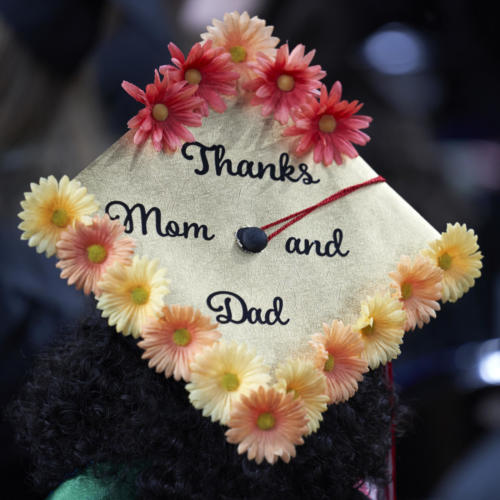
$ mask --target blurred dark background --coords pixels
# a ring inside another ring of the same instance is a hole
[[[0,265],[0,343],[1,407],[12,398],[21,385],[34,357],[62,328],[83,314],[89,303],[60,279],[53,263],[20,242],[16,215],[29,183],[49,174],[74,176],[126,131],[126,122],[138,107],[119,87],[123,78],[142,86],[152,80],[153,68],[170,61],[166,46],[171,39],[186,51],[214,17],[221,19],[224,12],[245,9],[266,19],[281,40],[318,49],[315,61],[328,71],[327,85],[342,80],[345,98],[365,101],[364,112],[375,118],[368,132],[373,139],[360,154],[440,232],[448,222],[461,221],[476,230],[484,257],[483,276],[474,288],[457,304],[448,304],[425,330],[407,334],[402,356],[394,364],[396,382],[412,412],[407,435],[397,443],[397,487],[399,499],[500,499],[500,290],[498,229],[500,174],[498,51],[500,47],[497,20],[489,2],[456,0],[418,1],[329,0],[247,1],[73,0],[1,0],[0,33]],[[12,430],[3,423],[0,429],[2,448],[1,469],[4,491],[13,488],[15,498],[36,499],[25,479],[28,463],[12,443]]]

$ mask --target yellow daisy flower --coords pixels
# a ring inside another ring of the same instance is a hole
[[[381,364],[385,364],[389,361],[396,358],[400,354],[400,350],[399,346],[403,340],[406,317],[402,304],[398,299],[392,298],[389,292],[382,294],[379,293],[369,297],[361,303],[361,311],[360,316],[353,328],[360,332],[364,343],[364,348],[360,356],[367,361],[370,368],[375,369]]]
[[[116,325],[116,330],[126,335],[132,334],[135,338],[139,337],[142,329],[148,319],[161,316],[164,296],[169,293],[168,285],[169,281],[164,276],[167,271],[163,268],[158,269],[158,261],[134,255],[131,266],[118,262],[109,267],[98,284],[101,294],[98,299],[97,308],[102,309],[102,317],[108,318],[108,322],[110,326]]]
[[[203,410],[203,416],[210,416],[212,421],[219,421],[223,424],[227,424],[234,404],[240,400],[241,395],[248,395],[250,391],[255,390],[260,386],[266,386],[270,380],[268,370],[261,358],[243,344],[217,342],[212,346],[201,351],[194,359],[190,366],[191,372],[191,382],[185,386],[189,393],[189,399],[195,408]]]
[[[294,398],[302,400],[305,408],[308,420],[308,430],[307,435],[317,431],[323,418],[321,413],[326,411],[328,398],[326,391],[326,378],[314,365],[313,361],[298,358],[288,360],[277,367],[275,374],[277,381],[274,387],[280,391],[287,392],[293,392]]]
[[[421,251],[423,255],[427,256],[443,270],[442,302],[454,302],[463,296],[474,284],[475,278],[481,277],[482,260],[483,256],[477,243],[477,236],[472,229],[467,229],[465,224],[461,225],[457,223],[453,225],[448,223],[445,232],[441,234],[441,238],[430,243],[428,249]]]
[[[65,174],[59,182],[53,175],[46,178],[40,178],[39,184],[31,183],[31,192],[25,193],[25,199],[21,203],[23,210],[18,215],[22,220],[18,227],[23,231],[20,239],[27,240],[30,247],[35,247],[38,253],[45,253],[48,258],[56,253],[56,244],[62,231],[69,226],[73,227],[76,221],[90,222],[90,216],[100,208],[95,201],[93,195],[89,195],[86,188],[82,187],[80,181],[70,180]]]

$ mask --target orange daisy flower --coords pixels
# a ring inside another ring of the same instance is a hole
[[[167,378],[173,375],[175,380],[183,379],[188,382],[191,377],[190,364],[195,355],[204,348],[211,345],[219,339],[221,335],[216,329],[219,324],[211,322],[210,318],[202,315],[200,311],[196,310],[189,306],[172,305],[163,307],[163,317],[157,318],[145,325],[142,334],[143,339],[137,344],[145,351],[141,359],[149,359],[148,366],[155,369],[159,373],[163,372]]]
[[[233,444],[238,444],[238,454],[246,453],[249,460],[255,459],[259,465],[265,458],[268,463],[274,464],[279,457],[287,464],[296,454],[295,446],[303,444],[303,435],[308,431],[306,411],[302,402],[294,397],[293,393],[284,393],[271,388],[265,388],[261,386],[247,396],[243,395],[238,403],[234,406],[229,423],[230,428],[226,433],[227,441]]]
[[[316,366],[321,369],[326,378],[329,403],[337,403],[345,401],[352,397],[358,389],[358,383],[363,379],[363,375],[368,369],[367,361],[361,358],[361,354],[364,348],[364,344],[359,333],[352,331],[351,327],[345,325],[339,320],[334,320],[330,325],[323,323],[323,333],[314,334],[310,343],[315,350],[315,358]]]
[[[406,315],[405,331],[414,330],[416,326],[422,328],[424,324],[429,322],[431,317],[436,318],[436,311],[440,311],[440,306],[437,301],[441,298],[443,271],[430,260],[418,254],[412,263],[409,256],[403,256],[397,266],[397,270],[388,274],[394,281],[390,286],[396,289],[395,297],[402,302]]]
[[[245,82],[254,77],[254,72],[251,66],[251,62],[255,62],[257,53],[262,53],[270,57],[274,57],[276,53],[276,47],[279,42],[279,38],[271,36],[273,30],[273,26],[266,26],[265,21],[255,16],[251,18],[246,11],[240,15],[238,12],[226,13],[223,21],[213,19],[213,26],[207,26],[208,32],[201,35],[203,41],[212,40],[214,47],[222,47],[230,54],[232,62],[235,63],[235,68],[240,74],[240,81]]]
[[[56,245],[58,261],[56,265],[61,271],[61,278],[67,279],[69,285],[75,284],[76,289],[82,289],[87,296],[91,291],[98,297],[101,292],[97,284],[108,267],[116,262],[126,265],[131,264],[135,246],[134,240],[129,237],[122,237],[124,233],[124,226],[118,221],[111,221],[107,214],[102,217],[95,216],[89,226],[78,221],[74,227],[69,227],[61,233],[60,238]]]

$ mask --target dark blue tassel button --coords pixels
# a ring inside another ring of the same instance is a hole
[[[237,231],[236,236],[237,242],[240,247],[244,250],[255,253],[261,252],[267,245],[268,241],[266,233],[261,229],[257,227],[242,227]]]

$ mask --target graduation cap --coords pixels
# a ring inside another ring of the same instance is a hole
[[[440,309],[439,302],[455,301],[469,289],[480,274],[482,256],[474,232],[459,224],[451,225],[440,235],[359,156],[354,145],[365,145],[369,138],[364,131],[372,119],[358,113],[362,104],[343,100],[339,81],[329,89],[320,81],[326,74],[300,44],[291,51],[286,43],[280,47],[263,20],[234,12],[215,22],[186,56],[170,43],[171,62],[155,71],[154,81],[143,90],[125,81],[122,87],[144,107],[128,123],[130,130],[74,179],[49,177],[33,185],[22,204],[22,238],[48,256],[56,254],[62,278],[96,297],[97,307],[120,334],[136,336],[149,367],[166,376],[185,381],[191,403],[212,420],[228,426],[227,439],[255,461],[289,461],[305,437],[318,429],[328,404],[340,404],[353,396],[364,373],[397,358],[406,333],[426,324]]]

